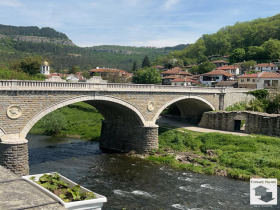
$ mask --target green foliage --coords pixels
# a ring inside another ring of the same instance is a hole
[[[29,74],[19,71],[19,72],[12,70],[10,70],[6,68],[1,68],[0,66],[0,79],[9,80],[13,79],[20,80],[42,80],[46,79],[45,75],[41,74],[38,74],[30,76]]]
[[[31,57],[28,57],[24,59],[20,62],[20,67],[23,71],[24,72],[29,74],[30,75],[35,75],[40,73],[40,67],[43,59],[42,58],[38,56],[33,57],[29,56]]]
[[[266,99],[269,94],[268,90],[264,89],[261,89],[257,90],[251,91],[248,93],[256,97],[257,99],[262,100],[262,99]]]
[[[229,177],[247,180],[251,177],[255,177],[257,176],[267,178],[280,178],[280,155],[279,151],[280,147],[280,138],[259,135],[251,136],[240,136],[217,133],[198,133],[190,131],[186,132],[181,132],[178,130],[170,130],[160,127],[159,132],[159,145],[161,151],[170,151],[170,149],[177,151],[191,153],[196,157],[192,163],[184,164],[177,161],[173,155],[169,155],[164,152],[158,153],[151,156],[148,159],[157,163],[169,165],[173,167],[194,171],[199,173],[212,174],[216,174],[221,170],[226,171]],[[208,152],[209,150],[214,151],[215,156],[209,157]]]
[[[147,68],[145,69],[140,69],[135,72],[133,76],[133,82],[137,84],[159,84],[161,83],[161,79],[160,74],[156,68]]]
[[[245,111],[247,107],[247,103],[245,102],[238,102],[240,103],[236,103],[226,108],[226,111]]]
[[[44,174],[43,176],[39,177],[39,180],[35,182],[40,185],[58,196],[65,202],[79,201],[91,199],[97,198],[96,197],[93,192],[83,193],[80,192],[81,188],[79,184],[71,188],[67,184],[60,180],[60,176],[56,173],[51,173],[53,174]],[[29,178],[33,181],[35,181],[34,177]]]
[[[142,63],[142,68],[147,68],[151,67],[151,64],[149,59],[147,55],[146,55],[143,60]]]
[[[269,90],[264,89],[260,89],[260,90],[251,91],[248,93],[256,97],[256,99],[252,99],[248,104],[244,102],[238,103],[235,104],[226,108],[226,111],[244,111],[244,110],[261,112],[272,113],[280,113],[280,93],[278,89],[267,91]]]
[[[45,128],[45,134],[48,135],[57,135],[61,133],[66,127],[67,122],[65,116],[58,110],[52,112],[45,117],[41,119],[42,127]]]
[[[137,61],[134,61],[132,67],[131,72],[134,72],[138,70],[138,68]]]
[[[280,14],[274,15],[276,16],[241,23],[239,22],[232,26],[227,26],[217,31],[216,33],[204,35],[193,44],[181,51],[173,52],[170,56],[177,59],[181,59],[184,61],[184,65],[199,63],[206,61],[208,56],[215,55],[230,55],[230,61],[233,63],[245,60],[254,60],[258,62],[268,62],[276,60],[280,57],[280,35],[279,31],[280,19]]]
[[[237,48],[235,49],[234,49],[229,58],[231,63],[234,63],[242,61],[245,59],[245,55],[246,53],[244,49],[242,48]]]
[[[52,135],[52,131],[49,130],[55,126],[49,124],[50,128],[45,125],[48,124],[49,118],[53,118],[53,114],[55,115],[55,119],[60,116],[63,120],[62,125],[58,125],[59,129],[54,128],[56,135],[63,136],[72,136],[79,137],[83,139],[92,140],[96,140],[99,138],[101,130],[101,123],[103,116],[92,106],[85,103],[80,102],[63,107],[47,115],[37,122],[30,131],[32,133],[36,133]]]

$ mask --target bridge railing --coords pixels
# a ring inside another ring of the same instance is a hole
[[[44,90],[53,91],[133,91],[142,92],[140,91],[146,92],[146,91],[150,92],[154,91],[155,92],[204,92],[215,93],[238,92],[246,92],[249,91],[244,89],[230,88],[220,88],[222,87],[216,88],[210,87],[188,86],[170,86],[160,85],[138,84],[131,84],[109,83],[102,84],[94,83],[82,83],[78,82],[74,83],[64,82],[52,82],[40,81],[18,80],[0,80],[0,90],[15,90],[19,91],[26,90],[46,91]]]

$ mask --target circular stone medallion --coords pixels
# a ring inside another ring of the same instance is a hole
[[[22,115],[22,111],[20,107],[21,106],[16,105],[12,105],[8,107],[7,110],[7,116],[12,119],[16,119],[20,117]]]
[[[153,111],[155,107],[155,103],[151,101],[148,103],[147,109],[150,111]]]

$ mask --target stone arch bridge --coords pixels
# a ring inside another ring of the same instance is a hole
[[[43,117],[49,113],[57,109],[70,104],[83,101],[93,106],[98,109],[105,119],[102,124],[100,143],[101,148],[127,152],[133,150],[139,153],[148,152],[158,147],[158,128],[156,121],[161,112],[170,105],[175,103],[179,108],[182,117],[200,118],[204,112],[214,110],[223,110],[227,107],[237,102],[248,100],[251,96],[246,94],[247,89],[219,88],[186,87],[170,86],[141,85],[123,84],[105,84],[83,83],[76,83],[33,81],[0,80],[0,164],[19,174],[27,174],[29,170],[28,163],[28,152],[26,136],[34,124]]]

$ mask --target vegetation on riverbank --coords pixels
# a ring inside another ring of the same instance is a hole
[[[248,103],[244,102],[237,103],[233,105],[226,108],[226,111],[246,111],[244,110],[251,111],[264,112],[272,114],[279,114],[280,112],[280,91],[277,89],[268,90],[264,89],[258,89],[260,90],[251,91],[248,93],[256,97]]]
[[[217,133],[200,133],[182,129],[173,129],[164,127],[160,127],[159,132],[159,149],[154,151],[147,159],[160,164],[165,164],[173,167],[211,175],[218,175],[231,177],[233,178],[247,180],[253,177],[274,178],[280,179],[280,138],[259,135],[247,136],[239,136]]]
[[[101,123],[104,117],[92,106],[82,102],[78,103],[72,104],[61,108],[47,115],[37,122],[30,131],[30,133],[35,134],[40,134],[62,136],[75,137],[80,138],[86,140],[98,140],[100,135],[101,129]]]

